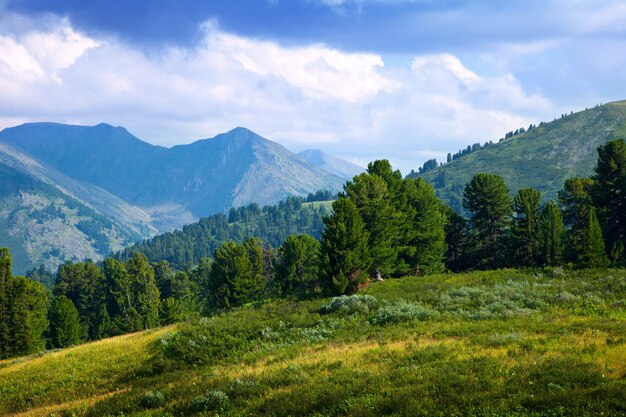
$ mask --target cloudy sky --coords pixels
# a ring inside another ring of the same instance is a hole
[[[626,3],[620,0],[536,0],[514,1],[486,0],[125,0],[0,0],[0,128],[34,120],[82,124],[108,123],[123,126],[145,141],[167,146],[212,136],[242,125],[295,151],[317,148],[364,165],[372,159],[387,158],[405,173],[432,157],[445,160],[445,155],[475,142],[500,139],[504,132],[597,104],[626,98]]]

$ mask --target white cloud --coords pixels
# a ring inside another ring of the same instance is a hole
[[[426,159],[456,150],[478,140],[496,139],[507,131],[535,121],[527,116],[551,109],[549,102],[540,96],[526,93],[514,76],[507,72],[494,75],[483,75],[467,67],[458,57],[451,54],[434,54],[414,57],[403,65],[385,66],[383,56],[370,53],[349,53],[320,44],[292,47],[225,33],[213,21],[203,25],[203,40],[191,48],[164,47],[149,54],[114,39],[97,39],[79,32],[66,20],[61,20],[43,30],[29,29],[21,34],[0,33],[0,128],[19,121],[45,120],[90,124],[105,122],[122,125],[143,139],[160,144],[171,145],[217,134],[237,126],[246,126],[295,150],[318,147],[360,162],[385,157],[404,171],[416,168]]]

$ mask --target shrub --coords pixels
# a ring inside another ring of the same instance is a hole
[[[224,411],[228,404],[229,398],[223,391],[219,390],[212,390],[204,396],[200,396],[196,397],[192,400],[191,408],[195,411],[199,412],[208,411]]]
[[[432,319],[438,317],[440,313],[433,309],[425,307],[420,302],[407,302],[403,300],[399,300],[398,302],[386,305],[380,308],[372,320],[372,324],[384,325],[388,323],[395,323],[412,321],[416,320],[421,321]]]
[[[162,406],[165,404],[165,399],[163,394],[159,391],[146,391],[140,398],[139,403],[141,407],[146,408],[154,408]]]
[[[353,295],[349,296],[344,295],[334,298],[327,304],[321,307],[321,313],[326,314],[337,312],[350,315],[355,313],[362,314],[366,314],[377,307],[378,301],[376,298],[370,295]]]

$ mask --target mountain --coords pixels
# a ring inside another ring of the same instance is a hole
[[[607,104],[583,111],[567,115],[548,123],[543,123],[530,130],[463,156],[439,167],[419,175],[432,185],[441,199],[457,211],[463,214],[462,199],[464,187],[475,173],[494,173],[502,176],[513,194],[522,188],[534,187],[542,192],[544,201],[556,199],[558,191],[562,188],[564,180],[570,177],[584,177],[592,175],[597,159],[597,147],[612,139],[626,138],[626,100]]]
[[[310,149],[301,152],[297,154],[299,157],[313,165],[330,173],[346,180],[350,180],[355,176],[365,171],[365,169],[352,163],[328,154],[320,150]]]
[[[162,231],[173,229],[203,216],[255,202],[262,205],[275,203],[291,195],[303,195],[323,189],[338,191],[343,183],[343,179],[314,166],[298,157],[280,145],[264,138],[245,128],[237,128],[213,138],[167,148],[152,145],[138,139],[123,128],[102,124],[95,126],[76,126],[48,123],[30,123],[0,131],[0,141],[20,150],[72,178],[99,187],[131,204],[143,208],[152,218],[152,224]]]
[[[87,259],[99,260],[113,251],[119,250],[138,240],[154,235],[155,230],[143,223],[135,224],[122,223],[97,211],[92,207],[53,185],[47,183],[10,163],[11,157],[0,151],[0,241],[0,246],[10,247],[14,260],[14,271],[19,274],[23,274],[29,269],[42,264],[51,270],[56,270],[59,264],[68,260],[77,261]]]

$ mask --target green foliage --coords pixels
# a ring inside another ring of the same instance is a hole
[[[242,245],[238,245],[234,242],[227,242],[215,251],[213,255],[214,260],[209,274],[206,291],[213,306],[226,307],[241,305],[258,299],[265,289],[265,281],[263,273],[262,247],[257,239],[248,240]]]
[[[133,297],[133,301],[132,306],[140,318],[140,326],[137,330],[152,328],[159,325],[159,314],[160,294],[156,283],[153,269],[144,255],[139,254],[135,254],[135,256],[126,262],[126,270],[131,279],[131,285]]]
[[[355,294],[350,296],[344,295],[332,298],[328,304],[324,304],[319,311],[324,314],[337,313],[337,312],[348,315],[357,314],[366,314],[378,307],[378,301],[375,297],[365,294],[366,295]]]
[[[50,345],[55,348],[63,348],[72,346],[78,344],[81,339],[81,335],[82,331],[78,312],[71,300],[64,295],[60,295],[53,298],[48,314],[49,322],[49,334],[48,336]]]
[[[514,199],[514,210],[516,214],[513,220],[512,231],[512,236],[515,255],[518,265],[532,267],[540,264],[541,246],[540,215],[539,209],[541,197],[541,193],[537,190],[531,188],[519,190]]]
[[[541,241],[541,256],[542,264],[552,266],[561,264],[562,260],[564,228],[562,216],[558,207],[554,202],[550,202],[544,206],[541,215],[540,223]]]
[[[559,202],[562,212],[564,225],[567,229],[568,256],[569,260],[576,263],[580,262],[580,257],[582,253],[585,239],[585,233],[593,205],[591,194],[594,185],[593,180],[586,178],[570,178],[565,181],[563,188],[559,193]]]
[[[490,269],[504,266],[508,257],[507,238],[511,215],[511,200],[508,194],[508,189],[502,177],[492,174],[476,174],[464,189],[463,205],[472,215],[469,223],[475,250],[474,254],[476,266],[480,268],[486,268]]]
[[[365,281],[372,262],[368,246],[369,234],[355,204],[349,198],[341,197],[333,203],[333,214],[324,219],[325,227],[322,235],[321,250],[321,275],[327,288],[337,294],[347,294],[354,293]]]
[[[148,409],[152,408],[156,408],[165,405],[165,398],[162,392],[158,391],[146,391],[140,398],[139,403],[140,407]]]
[[[229,398],[225,393],[220,390],[213,390],[206,393],[205,395],[196,397],[192,400],[191,409],[197,412],[212,411],[224,411],[227,407]]]
[[[392,202],[393,196],[388,189],[385,179],[377,174],[363,172],[345,185],[345,195],[355,204],[369,234],[368,244],[372,261],[372,271],[379,270],[384,275],[389,275],[394,271],[398,253],[396,241],[399,234],[398,216]]]
[[[608,249],[614,260],[626,261],[626,252],[624,247],[626,239],[626,142],[621,139],[608,142],[598,148],[598,160],[595,168],[593,200],[601,220]]]
[[[23,277],[12,277],[12,260],[8,248],[0,248],[0,358],[24,355],[40,351],[46,346],[43,334],[48,325],[47,314],[48,293],[43,285]]]
[[[586,223],[583,236],[582,244],[579,256],[579,265],[588,268],[604,268],[608,266],[609,261],[606,255],[606,251],[601,228],[595,213],[595,209],[592,208],[589,212],[587,223]]]
[[[279,247],[290,234],[306,234],[316,238],[320,237],[323,225],[322,217],[328,213],[325,205],[317,203],[303,204],[305,199],[298,197],[290,197],[276,205],[260,208],[257,204],[231,209],[228,218],[222,214],[218,214],[204,218],[195,223],[185,226],[180,230],[159,235],[140,244],[134,245],[115,255],[117,259],[127,260],[136,252],[143,253],[153,262],[168,261],[174,268],[183,269],[188,263],[197,264],[203,258],[209,258],[220,245],[229,241],[234,241],[241,245],[247,238],[258,237],[266,246]]]
[[[298,295],[315,294],[320,292],[319,269],[319,263],[320,243],[315,239],[306,235],[289,235],[278,251],[278,256],[276,262],[276,275],[278,279],[282,294],[294,294]]]
[[[417,321],[423,321],[437,318],[440,314],[438,311],[424,306],[419,302],[407,302],[403,300],[397,300],[399,301],[385,305],[378,309],[376,313],[372,319],[372,323],[378,325],[384,325],[392,323],[397,323]]]
[[[446,208],[436,196],[433,188],[422,179],[418,178],[414,180],[406,178],[402,183],[402,188],[398,198],[398,205],[403,221],[401,252],[400,257],[406,268],[396,267],[399,273],[428,274],[442,272],[444,268],[444,259],[447,247],[445,226],[447,222],[446,215]]]

